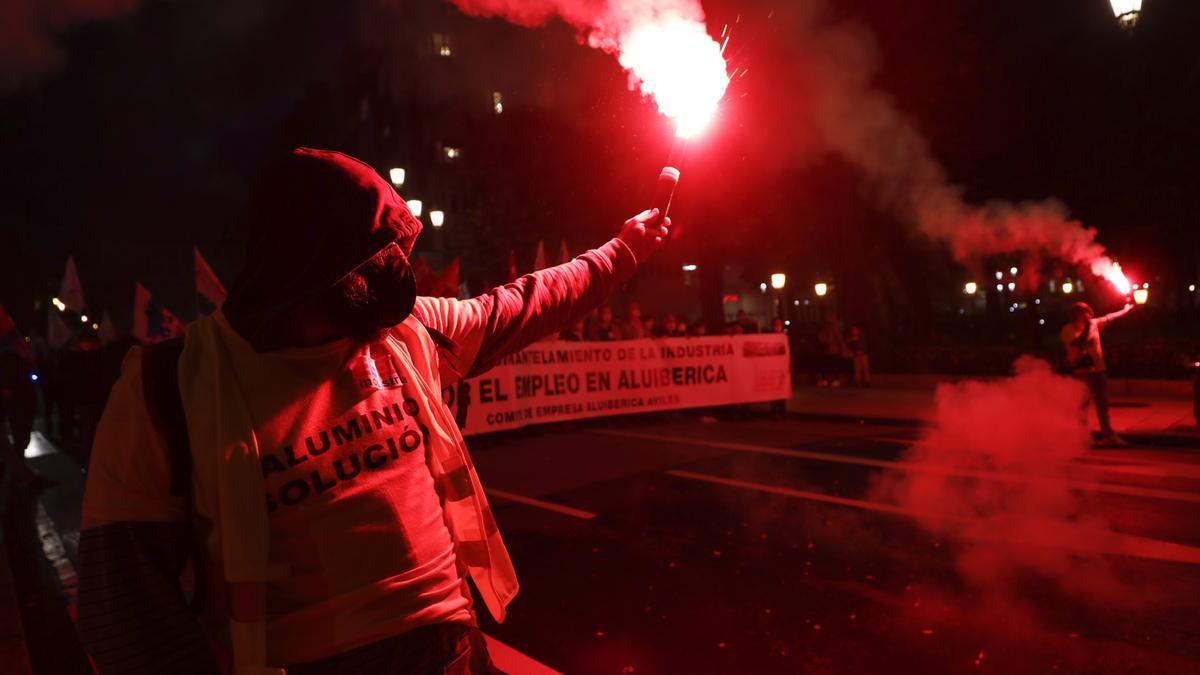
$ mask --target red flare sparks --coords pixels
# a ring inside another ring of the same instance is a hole
[[[708,34],[703,23],[678,17],[670,17],[633,26],[620,42],[619,63],[630,72],[643,94],[654,98],[660,111],[675,122],[677,135],[682,138],[691,138],[703,130],[714,115],[729,83],[729,79],[721,45]]]

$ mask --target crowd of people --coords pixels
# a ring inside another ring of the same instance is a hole
[[[865,338],[861,329],[857,325],[844,330],[841,321],[832,313],[827,313],[814,336],[809,339],[802,337],[796,350],[801,369],[816,374],[817,384],[823,387],[838,387],[847,381],[855,386],[870,387],[871,380],[869,359]]]
[[[23,337],[19,331],[13,330],[0,337],[0,450],[5,466],[22,485],[36,489],[47,487],[53,483],[29,470],[23,460],[23,453],[31,442],[35,419],[42,418],[45,433],[57,443],[74,452],[85,462],[110,388],[119,376],[122,361],[134,341],[131,337],[102,342],[94,333],[83,332],[59,349],[52,348],[36,333]]]
[[[708,327],[703,320],[688,321],[674,313],[665,313],[660,320],[652,315],[643,314],[638,302],[629,302],[619,319],[610,304],[601,306],[559,334],[559,339],[570,341],[607,341],[651,338],[696,337],[709,335]],[[744,310],[739,310],[736,319],[724,325],[722,334],[727,335],[751,334],[765,332],[781,333],[786,331],[783,320],[773,319],[767,331],[753,318],[748,316]]]
[[[845,384],[866,387],[871,383],[870,361],[863,331],[857,325],[846,329],[834,313],[827,313],[819,325],[787,327],[781,318],[773,318],[766,328],[743,310],[738,310],[735,319],[722,325],[722,335],[769,333],[788,333],[793,352],[793,362],[797,371],[815,375],[817,384],[823,387],[839,387]],[[603,305],[559,334],[557,339],[571,341],[605,341],[677,337],[695,337],[709,335],[708,328],[703,320],[688,321],[673,313],[664,314],[661,319],[642,312],[638,302],[628,302],[620,318],[609,304]]]

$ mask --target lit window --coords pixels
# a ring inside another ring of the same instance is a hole
[[[504,109],[503,102],[503,98],[501,92],[496,91],[492,93],[492,108],[494,113],[498,115],[503,113]]]
[[[433,36],[433,42],[435,51],[439,56],[448,57],[452,56],[453,52],[449,35],[440,33],[435,33]]]

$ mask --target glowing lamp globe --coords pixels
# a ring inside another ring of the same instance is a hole
[[[1133,298],[1136,304],[1142,305],[1147,304],[1149,292],[1147,288],[1138,288],[1133,291]]]
[[[420,218],[423,212],[423,202],[419,199],[414,199],[406,201],[406,203],[410,211],[415,218]]]
[[[445,219],[445,213],[441,210],[431,210],[429,214],[430,220],[433,227],[438,228],[443,226]]]
[[[406,173],[405,169],[396,167],[389,170],[389,178],[392,184],[396,187],[400,187],[405,183]]]
[[[1069,295],[1074,292],[1074,287],[1073,283],[1069,282],[1063,282],[1061,285],[1062,292]]]
[[[772,273],[770,279],[771,287],[776,290],[780,290],[785,287],[786,279],[786,275],[783,273]]]
[[[816,295],[820,297],[824,297],[828,292],[828,284],[821,282],[814,284],[814,291]]]
[[[1140,13],[1142,5],[1142,0],[1110,0],[1110,4],[1114,15],[1122,27],[1128,29],[1132,28],[1137,22],[1140,17]]]
[[[977,293],[978,287],[977,283],[972,281],[973,282],[967,282],[964,286],[964,293],[968,295],[973,295]]]

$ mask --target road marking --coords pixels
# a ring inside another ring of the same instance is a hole
[[[485,635],[488,651],[495,666],[501,671],[513,675],[563,675],[558,671],[554,670],[510,646],[503,643],[489,635]]]
[[[485,488],[486,494],[490,496],[564,514],[574,517],[587,520],[594,519],[597,514],[586,511],[542,500],[491,488]]]
[[[1097,553],[1200,565],[1200,548],[1177,543],[1104,530],[1090,530],[1063,523],[1030,519],[1040,527],[1020,529],[1042,533],[1037,539],[994,539],[1010,544],[1068,549],[1078,553]],[[895,505],[841,497],[681,470],[666,470],[666,474],[674,477],[778,495],[921,519],[972,525],[975,521],[911,509]],[[970,528],[964,534],[975,540],[989,540],[988,536],[978,536],[978,528]],[[1084,547],[1080,542],[1087,542],[1088,547]]]
[[[1154,460],[1145,458],[1133,458],[1114,455],[1102,450],[1100,454],[1083,458],[1079,461],[1069,464],[1105,472],[1168,478],[1177,478],[1200,479],[1200,464],[1196,464]],[[885,436],[848,436],[849,439],[877,441],[910,446],[922,440]]]
[[[873,467],[882,469],[928,473],[969,478],[1047,485],[1063,485],[1076,490],[1124,495],[1185,502],[1200,503],[1200,494],[1112,483],[1105,483],[962,468],[897,460],[881,460],[857,456],[811,451],[785,449],[758,445],[661,435],[648,433],[608,430],[592,430],[590,433],[627,437],[653,441],[704,446],[741,452],[748,452],[811,460]]]

